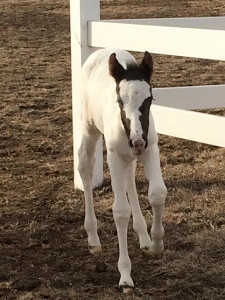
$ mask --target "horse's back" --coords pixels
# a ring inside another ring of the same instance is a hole
[[[82,70],[83,68],[82,73],[88,77],[90,77],[93,72],[101,72],[110,77],[108,67],[108,62],[109,58],[112,53],[116,53],[117,60],[118,60],[121,65],[125,68],[128,63],[134,63],[136,62],[133,56],[128,52],[123,50],[117,49],[100,49],[90,55],[84,64]]]

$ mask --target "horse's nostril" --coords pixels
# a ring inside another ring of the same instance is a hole
[[[132,140],[129,140],[129,146],[132,147],[133,147],[133,143]]]
[[[141,148],[145,146],[145,141],[143,140],[133,140],[132,143],[133,147],[136,148]]]

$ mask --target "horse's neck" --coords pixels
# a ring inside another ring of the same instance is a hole
[[[126,148],[128,143],[121,120],[120,110],[117,101],[116,84],[114,79],[109,73],[108,61],[109,53],[103,51],[99,51],[86,62],[83,69],[83,84],[85,92],[86,111],[89,119],[104,134],[107,139],[118,145],[122,145],[124,143]],[[123,52],[118,56],[124,56]]]
[[[118,113],[118,109],[116,89],[116,85],[113,79],[109,73],[107,64],[100,64],[102,65],[97,65],[91,70],[87,68],[83,74],[83,95],[84,95],[83,99],[85,112],[89,119],[90,123],[94,123],[95,125],[102,133],[111,126],[118,126],[116,125],[119,121],[120,116]]]

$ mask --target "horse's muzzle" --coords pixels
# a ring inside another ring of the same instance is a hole
[[[134,155],[142,155],[146,148],[146,141],[142,139],[139,139],[135,140],[131,140],[129,144],[130,144],[132,151]]]

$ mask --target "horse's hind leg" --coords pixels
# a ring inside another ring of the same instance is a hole
[[[97,220],[95,214],[93,201],[92,184],[93,169],[95,161],[95,157],[94,157],[96,145],[98,140],[100,136],[100,131],[95,131],[90,133],[85,133],[83,136],[81,145],[79,151],[79,171],[83,184],[85,199],[85,218],[84,227],[88,235],[88,239],[89,249],[91,253],[96,253],[101,251],[101,246],[99,238],[97,231]]]

